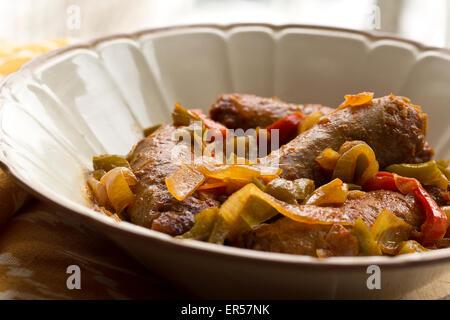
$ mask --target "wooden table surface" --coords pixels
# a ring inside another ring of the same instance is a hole
[[[450,300],[450,269],[448,272],[438,279],[429,284],[406,295],[401,299],[408,300],[426,300],[443,299]]]
[[[172,287],[166,280],[153,274],[140,265],[108,239],[97,232],[79,223],[75,216],[60,212],[37,200],[32,200],[0,229],[0,299],[167,299],[192,298]],[[429,284],[406,295],[401,299],[450,299],[450,270],[446,274]],[[72,264],[80,267],[82,278],[82,290],[68,290],[66,283],[68,276],[65,269]]]

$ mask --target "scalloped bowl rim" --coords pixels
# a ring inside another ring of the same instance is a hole
[[[152,240],[199,254],[219,255],[224,258],[276,264],[305,265],[328,269],[353,269],[373,264],[387,268],[400,268],[450,262],[450,248],[436,250],[418,254],[410,254],[394,257],[382,256],[360,257],[341,257],[319,258],[301,255],[277,253],[217,245],[193,240],[181,240],[175,239],[168,235],[127,222],[118,223],[109,217],[101,214],[88,207],[69,201],[48,189],[38,191],[22,176],[20,172],[10,165],[4,156],[5,150],[0,149],[0,167],[11,176],[23,188],[40,199],[72,213],[80,214],[91,221],[99,223],[122,232],[128,232],[139,236],[152,238]],[[350,29],[324,26],[295,24],[277,25],[258,23],[238,23],[229,25],[207,24],[181,25],[141,30],[136,32],[115,34],[97,38],[87,42],[71,45],[53,51],[38,57],[23,65],[19,71],[4,78],[0,84],[0,109],[2,101],[2,94],[4,90],[13,87],[15,83],[28,78],[32,71],[68,52],[81,49],[95,48],[102,44],[116,40],[138,38],[149,34],[205,28],[223,31],[241,27],[262,27],[277,31],[288,29],[306,29],[321,30],[361,35],[373,40],[392,40],[412,45],[421,52],[430,51],[442,54],[450,58],[450,49],[427,46],[415,41],[380,32],[354,30]]]

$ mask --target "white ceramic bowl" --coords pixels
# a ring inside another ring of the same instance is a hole
[[[174,101],[180,101],[184,106],[207,109],[219,93],[236,92],[278,97],[290,102],[315,103],[337,106],[343,99],[344,94],[372,90],[377,97],[392,93],[409,97],[429,114],[429,130],[428,139],[439,157],[450,158],[450,55],[448,50],[432,48],[398,38],[348,30],[308,26],[234,25],[225,27],[208,25],[176,27],[144,31],[133,34],[116,35],[56,51],[36,59],[5,80],[0,89],[0,159],[4,168],[26,188],[39,197],[67,210],[110,238],[154,272],[166,278],[175,285],[202,297],[251,298],[344,298],[397,297],[430,281],[446,272],[450,265],[450,249],[395,257],[345,257],[321,259],[310,257],[261,252],[214,245],[200,242],[175,240],[166,235],[125,222],[119,223],[90,209],[83,193],[83,171],[90,167],[92,155],[103,153],[125,154],[141,136],[141,128],[168,120]],[[381,290],[368,290],[366,267],[372,263],[381,267]]]

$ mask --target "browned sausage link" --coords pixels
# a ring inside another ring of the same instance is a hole
[[[165,124],[150,136],[141,140],[136,146],[129,157],[130,164],[134,173],[138,179],[138,183],[134,189],[136,196],[136,200],[133,206],[128,209],[129,214],[132,222],[136,224],[172,235],[178,235],[187,231],[192,227],[194,216],[203,209],[216,205],[218,204],[212,200],[201,200],[191,196],[180,202],[173,197],[167,189],[165,182],[165,178],[169,176],[178,169],[179,165],[173,159],[174,156],[181,160],[186,154],[191,152],[189,148],[178,141],[174,134],[176,129],[173,125]]]
[[[318,111],[327,114],[334,109],[317,104],[292,104],[284,102],[276,98],[265,98],[247,94],[225,94],[218,97],[217,101],[213,104],[210,113],[212,119],[221,123],[231,129],[236,129],[240,128],[245,130],[258,127],[264,128],[284,117],[297,111],[301,111],[305,115]]]
[[[449,206],[450,204],[450,182],[446,190],[443,190],[438,187],[434,186],[424,186],[426,190],[439,206]]]
[[[356,239],[349,230],[341,226],[319,225],[300,223],[284,217],[269,224],[263,224],[256,226],[249,232],[244,234],[233,244],[237,246],[265,251],[307,255],[316,256],[316,249],[327,250],[329,255],[358,255],[358,245]],[[424,218],[419,204],[415,201],[413,196],[405,196],[397,192],[380,190],[366,193],[362,196],[354,199],[347,200],[342,207],[331,207],[323,208],[319,207],[311,208],[311,210],[335,210],[337,214],[345,212],[354,222],[360,216],[369,227],[373,224],[381,211],[386,208],[397,216],[415,227],[419,228]]]
[[[279,165],[283,169],[282,177],[287,179],[308,178],[312,179],[319,185],[325,183],[329,177],[314,160],[322,150],[329,147],[337,151],[344,142],[354,140],[362,140],[369,144],[375,153],[381,169],[390,164],[399,163],[416,163],[429,160],[432,153],[425,142],[425,137],[427,125],[427,117],[419,109],[400,97],[388,96],[375,99],[369,104],[341,109],[324,116],[316,125],[276,151],[270,154],[267,159],[271,161],[279,161]]]

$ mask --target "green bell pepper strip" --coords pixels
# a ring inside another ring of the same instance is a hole
[[[107,172],[117,167],[121,167],[130,168],[129,162],[127,161],[125,157],[120,156],[116,155],[100,155],[98,156],[94,156],[93,159],[93,166],[94,170],[103,170]]]
[[[376,242],[372,234],[367,226],[361,218],[355,220],[353,228],[352,233],[358,240],[360,252],[361,255],[366,256],[382,255],[381,248]]]
[[[151,126],[143,129],[143,133],[144,137],[147,137],[153,133],[162,126],[160,125],[162,124],[156,124],[158,125]]]
[[[435,160],[417,164],[395,164],[388,166],[385,170],[389,172],[395,173],[401,176],[406,177],[414,178],[418,180],[425,185],[430,185],[438,187],[443,190],[447,190],[449,181],[442,171],[439,168]]]

